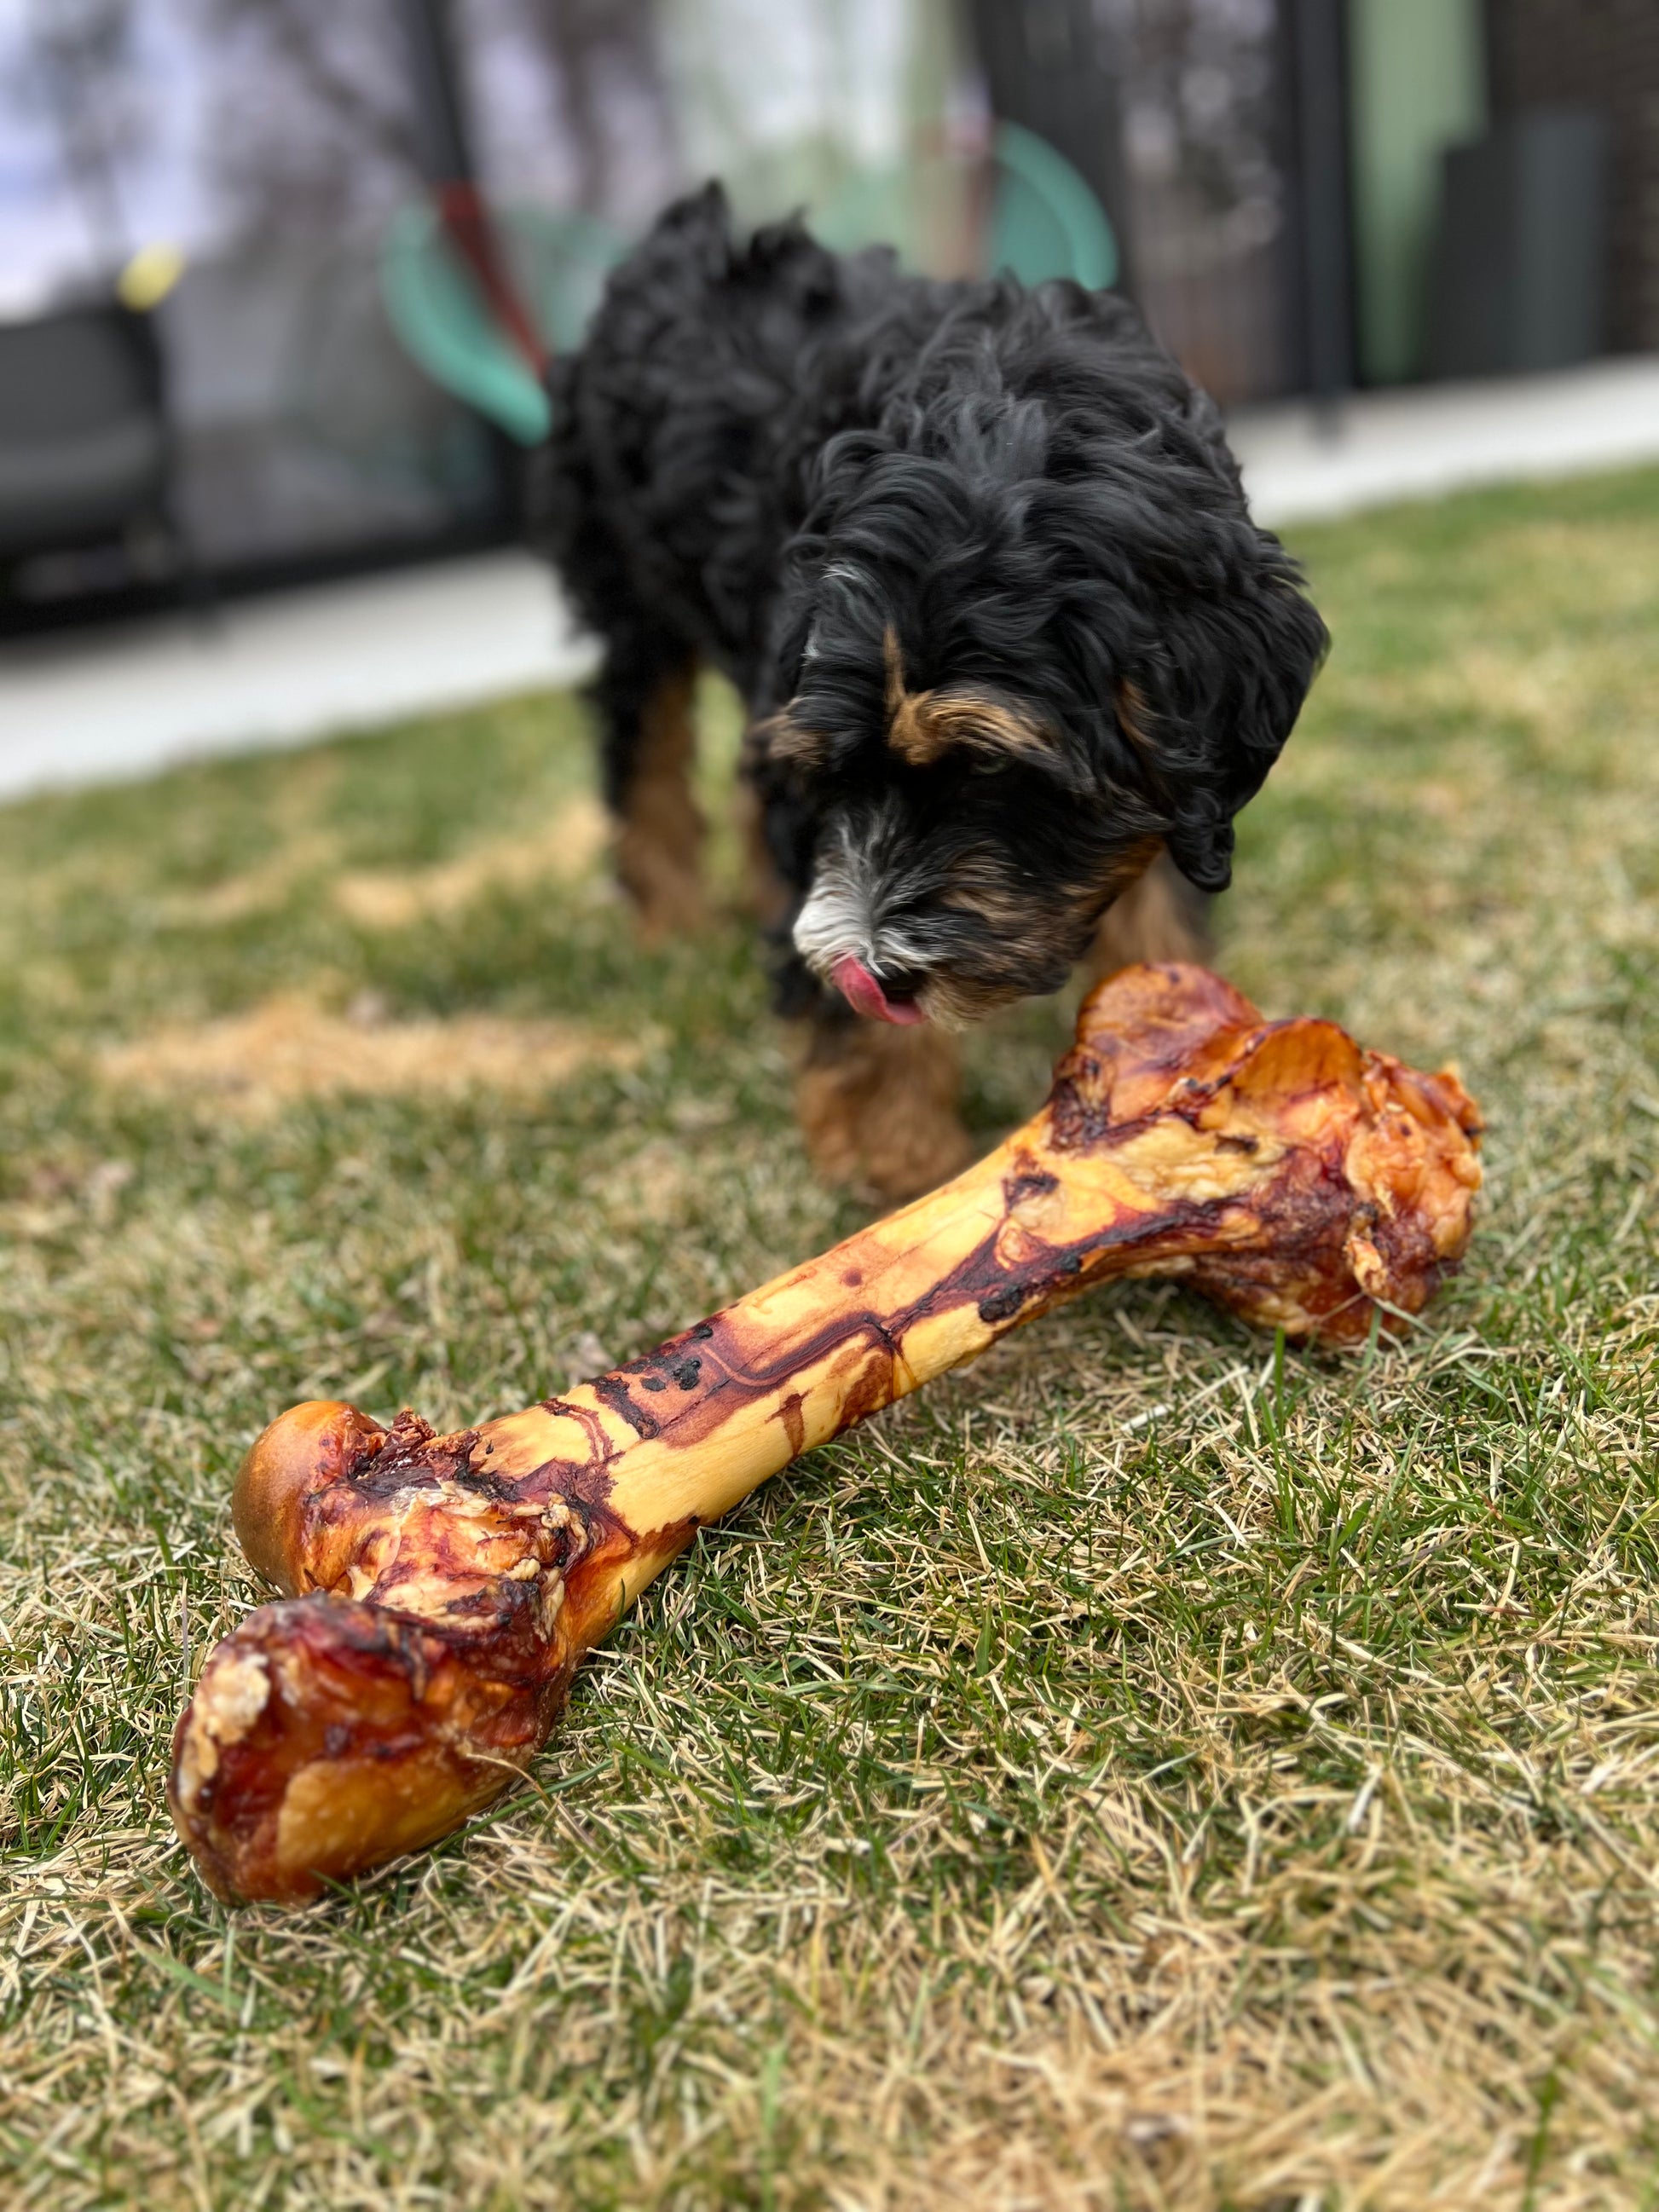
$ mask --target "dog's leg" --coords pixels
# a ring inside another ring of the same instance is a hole
[[[1213,945],[1208,915],[1210,899],[1182,877],[1166,852],[1160,851],[1145,872],[1117,898],[1103,916],[1085,964],[1090,986],[1137,962],[1187,961],[1206,963]]]
[[[915,1195],[961,1170],[975,1149],[958,1116],[959,1056],[955,1038],[929,1025],[896,1027],[860,1020],[827,1001],[811,1018],[797,1091],[797,1112],[813,1164],[823,1179],[876,1200],[895,1201]]]
[[[617,823],[615,863],[618,878],[636,907],[641,933],[651,942],[701,926],[705,912],[700,868],[706,825],[691,790],[696,739],[692,709],[696,659],[679,643],[636,634],[612,639],[594,692],[604,719],[603,761],[606,796]]]

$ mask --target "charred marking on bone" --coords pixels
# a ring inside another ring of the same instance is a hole
[[[651,1439],[661,1435],[661,1425],[651,1413],[635,1404],[631,1398],[626,1383],[619,1375],[609,1375],[597,1379],[592,1387],[604,1403],[629,1424],[641,1438]]]
[[[1059,1178],[1051,1172],[1031,1166],[1024,1166],[1018,1172],[1005,1178],[1003,1188],[1005,1204],[1011,1213],[1028,1200],[1049,1194],[1059,1187]]]

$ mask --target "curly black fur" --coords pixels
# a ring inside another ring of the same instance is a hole
[[[609,797],[625,810],[649,697],[699,656],[721,667],[744,692],[753,721],[746,767],[762,799],[768,847],[794,902],[786,994],[799,995],[851,948],[888,988],[950,1019],[1060,984],[1108,904],[1163,843],[1191,884],[1212,891],[1229,881],[1235,814],[1257,790],[1293,726],[1327,638],[1278,540],[1252,524],[1215,408],[1152,340],[1126,301],[1068,283],[936,283],[902,274],[886,252],[835,257],[793,222],[735,240],[723,194],[714,185],[672,207],[613,277],[582,350],[556,366],[543,502],[546,541],[579,610],[606,641],[599,685]]]

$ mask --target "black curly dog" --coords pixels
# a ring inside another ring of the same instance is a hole
[[[750,712],[743,776],[754,801],[762,913],[778,947],[780,1008],[811,1022],[799,1107],[820,1170],[893,1197],[925,1186],[963,1158],[951,1029],[1022,995],[1053,992],[1093,945],[1099,966],[1200,949],[1204,896],[1229,882],[1235,814],[1258,789],[1296,720],[1327,636],[1278,540],[1252,524],[1215,407],[1157,346],[1125,300],[1069,283],[940,283],[902,274],[885,251],[837,258],[792,222],[735,239],[723,192],[714,185],[673,206],[613,276],[583,348],[552,372],[556,423],[542,480],[545,541],[577,608],[606,647],[597,688],[620,878],[656,933],[696,922],[702,824],[690,793],[690,681],[705,659],[738,684]]]

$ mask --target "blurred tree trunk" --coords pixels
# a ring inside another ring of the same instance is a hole
[[[119,177],[121,158],[143,139],[146,122],[128,94],[127,77],[132,37],[133,0],[34,0],[27,15],[30,41],[44,76],[71,190],[81,205],[96,256],[111,269],[125,261],[132,244],[124,216]]]
[[[519,0],[522,21],[551,62],[559,94],[562,124],[576,162],[578,204],[586,210],[604,210],[616,197],[612,170],[626,152],[625,143],[610,125],[610,113],[619,80],[654,94],[655,104],[664,101],[655,41],[655,11],[651,0]]]
[[[214,164],[246,238],[296,232],[314,235],[337,232],[364,216],[378,220],[418,186],[416,129],[406,52],[391,6],[356,0],[349,9],[336,0],[198,0],[203,27],[214,49]]]

